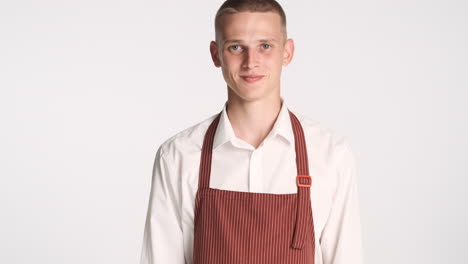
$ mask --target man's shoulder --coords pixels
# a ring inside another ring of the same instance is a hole
[[[315,118],[306,115],[296,111],[290,109],[292,113],[296,115],[301,124],[303,128],[306,141],[310,145],[326,152],[331,156],[336,156],[345,151],[350,151],[350,144],[348,139],[345,135],[328,125],[322,122]]]
[[[303,129],[306,142],[313,147],[329,153],[329,154],[333,156],[350,148],[347,138],[342,134],[316,119],[289,108],[289,109],[299,120]],[[204,136],[209,126],[216,117],[218,113],[216,113],[195,124],[180,131],[165,140],[160,146],[161,155],[169,155],[173,159],[188,154],[199,154],[202,147]]]
[[[212,121],[216,118],[217,114],[214,114],[191,126],[184,129],[165,139],[159,147],[162,155],[169,155],[173,156],[182,154],[187,153],[200,151],[202,147],[203,140],[205,133]]]
[[[291,109],[290,110],[298,119],[304,131],[305,137],[311,137],[323,140],[327,139],[332,140],[344,140],[344,136],[340,133],[326,124],[313,117],[311,117],[295,110]]]

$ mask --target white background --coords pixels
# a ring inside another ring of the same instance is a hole
[[[214,14],[223,1],[112,1],[108,0],[60,1],[0,1],[0,111],[1,115],[0,218],[0,263],[11,264],[39,263],[50,264],[125,264],[139,261],[154,158],[158,146],[170,136],[220,111],[226,99],[226,88],[220,69],[213,66],[209,53],[209,41],[214,39]],[[364,256],[366,264],[468,263],[467,168],[468,129],[466,101],[468,97],[468,3],[461,0],[390,0],[320,1],[281,1],[287,15],[289,36],[295,40],[296,52],[292,63],[283,69],[282,94],[290,108],[319,121],[348,139],[356,156],[358,168],[358,183],[362,214]]]

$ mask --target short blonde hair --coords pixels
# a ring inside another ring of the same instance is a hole
[[[218,31],[221,26],[221,17],[226,14],[231,14],[241,12],[275,12],[280,16],[281,20],[281,30],[283,34],[285,40],[287,39],[286,20],[286,16],[284,10],[278,2],[274,0],[226,0],[220,7],[217,12],[215,18],[215,37],[218,42]]]

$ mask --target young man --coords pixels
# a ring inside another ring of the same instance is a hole
[[[156,156],[141,258],[141,264],[235,264],[242,263],[263,264],[362,264],[361,233],[355,162],[349,144],[341,137],[301,114],[289,109],[280,94],[280,80],[282,68],[291,62],[294,52],[293,40],[287,38],[285,15],[280,5],[274,0],[256,0],[233,1],[227,0],[219,9],[215,20],[216,40],[210,43],[211,56],[216,67],[220,67],[227,85],[228,98],[221,112],[169,138],[159,147]]]

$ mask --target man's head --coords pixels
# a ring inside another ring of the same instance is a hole
[[[215,41],[210,42],[210,50],[215,67],[222,67],[223,76],[231,92],[247,101],[252,101],[271,96],[279,95],[280,81],[282,66],[287,66],[293,57],[294,49],[293,39],[287,39],[286,18],[283,9],[275,0],[226,0],[217,12],[215,20]],[[247,76],[263,76],[256,81]]]

